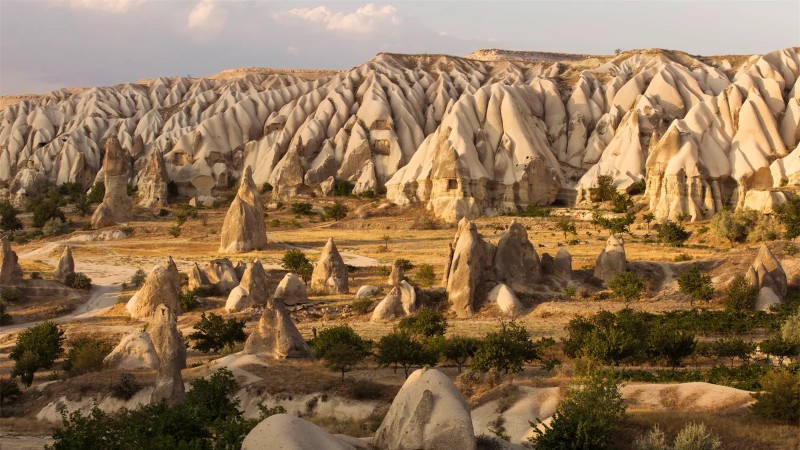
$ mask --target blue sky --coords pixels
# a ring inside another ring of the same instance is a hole
[[[149,77],[182,75],[207,76],[229,68],[247,66],[346,69],[365,62],[381,51],[463,55],[480,48],[493,48],[607,54],[617,48],[628,49],[657,47],[683,50],[695,54],[728,54],[759,53],[800,44],[800,1],[585,1],[473,2],[451,1],[334,2],[205,0],[0,0],[0,95],[46,92],[62,87],[115,84]]]

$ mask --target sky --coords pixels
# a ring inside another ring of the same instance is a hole
[[[493,48],[599,54],[610,54],[616,49],[661,48],[684,50],[692,54],[751,54],[800,45],[800,0],[780,1],[668,1],[646,0],[608,1],[403,1],[378,2],[360,1],[154,0],[0,0],[0,95],[43,93],[63,87],[109,85],[162,76],[208,76],[229,68],[246,67],[349,69],[367,61],[380,52],[466,54],[481,48]]]

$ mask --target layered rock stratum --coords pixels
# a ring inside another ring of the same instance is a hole
[[[162,152],[167,175],[183,196],[211,197],[249,167],[255,187],[269,183],[277,200],[304,192],[328,193],[336,180],[354,183],[356,192],[384,192],[394,204],[423,204],[447,221],[572,198],[571,190],[579,202],[588,202],[588,190],[600,175],[612,175],[616,188],[635,191],[645,184],[647,205],[658,219],[707,218],[725,207],[769,209],[785,190],[800,186],[800,48],[789,48],[751,56],[697,56],[678,51],[654,49],[626,51],[613,56],[574,55],[528,52],[479,51],[467,56],[382,54],[348,71],[297,73],[253,69],[236,76],[161,78],[106,87],[56,91],[40,96],[27,96],[0,111],[0,179],[20,202],[49,183],[78,182],[88,188],[100,172],[104,144],[113,137],[132,161],[131,185],[154,174],[147,166],[154,152]]]

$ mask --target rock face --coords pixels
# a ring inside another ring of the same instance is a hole
[[[148,275],[143,286],[132,296],[126,305],[126,309],[133,319],[149,320],[156,311],[159,305],[165,305],[176,315],[182,312],[179,298],[180,282],[180,275],[174,262],[171,257],[166,263],[155,266]]]
[[[341,256],[332,238],[330,238],[323,249],[319,259],[313,270],[311,278],[311,285],[314,289],[331,294],[345,294],[349,292],[348,283],[348,276],[347,269]]]
[[[412,314],[416,308],[416,293],[414,287],[410,285],[407,281],[403,280],[394,287],[389,293],[374,309],[371,318],[372,322],[383,322],[398,319]]]
[[[74,274],[74,262],[71,251],[70,246],[66,246],[59,261],[58,266],[54,274],[54,279],[62,283],[64,283],[69,275]]]
[[[273,296],[276,300],[280,300],[283,304],[291,306],[308,301],[306,285],[295,273],[287,273],[281,281],[274,292]]]
[[[204,267],[204,271],[210,285],[215,287],[220,292],[226,292],[238,286],[240,281],[236,274],[236,271],[231,261],[226,258],[212,260]]]
[[[403,271],[402,266],[399,260],[395,260],[392,266],[390,276],[388,280],[388,284],[392,286],[396,286],[400,284],[400,282],[404,280],[404,275]]]
[[[252,429],[242,442],[242,450],[268,450],[272,449],[291,450],[309,450],[313,449],[326,450],[356,450],[357,448],[343,439],[329,433],[325,430],[303,419],[287,414],[277,414],[269,417]]]
[[[236,196],[232,202],[225,217],[221,233],[220,253],[240,253],[264,248],[267,244],[266,229],[263,206],[259,197],[259,192],[252,178],[252,169],[248,165],[243,172],[240,186]]]
[[[608,282],[618,274],[627,270],[627,263],[625,249],[622,240],[612,234],[607,241],[606,247],[601,252],[596,261],[594,272],[594,276],[606,282]]]
[[[257,354],[277,359],[296,358],[313,358],[313,354],[310,348],[300,334],[283,304],[279,300],[269,299],[265,307],[257,327],[250,335],[245,343],[244,354]]]
[[[232,290],[228,298],[224,309],[229,312],[233,312],[240,311],[248,307],[265,303],[269,296],[267,284],[267,276],[260,261],[256,261],[248,263],[238,287]]]
[[[105,193],[102,203],[96,209],[91,220],[92,227],[97,229],[128,221],[132,211],[132,202],[127,193],[127,187],[131,177],[131,164],[129,155],[122,147],[119,140],[115,135],[106,141],[103,166]]]
[[[194,263],[188,274],[188,288],[193,291],[199,289],[207,288],[211,286],[211,282],[203,269],[201,269],[198,263]]]
[[[172,405],[184,401],[185,393],[181,373],[182,369],[186,367],[186,345],[177,327],[176,315],[164,305],[159,305],[153,315],[153,319],[147,330],[159,359],[159,364],[155,388],[151,396],[151,401],[157,401],[163,399]]]
[[[373,445],[383,449],[408,450],[476,450],[476,444],[469,407],[460,393],[447,376],[434,369],[423,368],[416,371],[410,375],[395,398],[373,440]]]
[[[356,299],[366,299],[375,297],[381,294],[382,291],[380,287],[372,285],[364,285],[359,288],[356,294]]]
[[[540,260],[533,245],[528,238],[527,231],[524,226],[515,220],[501,237],[494,256],[494,268],[498,281],[502,281],[517,290],[530,290],[539,279],[541,274]]]
[[[572,257],[566,248],[560,247],[553,261],[552,270],[553,275],[564,280],[572,280]]]
[[[0,285],[15,285],[22,282],[23,274],[21,267],[18,262],[17,254],[13,251],[10,243],[5,236],[0,239]]]
[[[138,370],[151,370],[159,368],[159,356],[149,335],[143,331],[138,331],[125,336],[109,355],[104,358],[104,363],[119,370],[127,371]]]
[[[153,149],[147,165],[143,171],[139,176],[137,186],[138,186],[139,206],[147,208],[159,208],[167,205],[168,201],[168,189],[169,177],[164,160],[163,155],[158,149]]]
[[[499,284],[492,289],[487,296],[487,302],[496,306],[502,313],[512,316],[518,314],[522,309],[522,305],[512,290],[506,284]]]
[[[747,274],[747,276],[752,284],[759,288],[759,295],[756,304],[756,310],[763,311],[767,311],[774,305],[781,302],[785,298],[788,287],[788,283],[786,274],[777,258],[772,253],[766,245],[762,243],[757,256]]]

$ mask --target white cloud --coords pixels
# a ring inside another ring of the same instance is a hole
[[[221,7],[213,0],[201,0],[189,13],[187,23],[189,30],[195,32],[197,37],[204,40],[212,37],[221,31],[224,27],[227,17],[227,11]]]
[[[313,8],[295,8],[275,14],[274,18],[280,20],[286,18],[303,20],[312,23],[324,25],[326,30],[362,34],[371,33],[383,25],[399,25],[402,21],[395,7],[391,5],[379,6],[371,3],[363,6],[350,13],[334,12],[326,6],[320,6]]]
[[[69,6],[73,8],[80,9],[94,10],[112,13],[124,13],[141,5],[145,0],[69,0]]]

